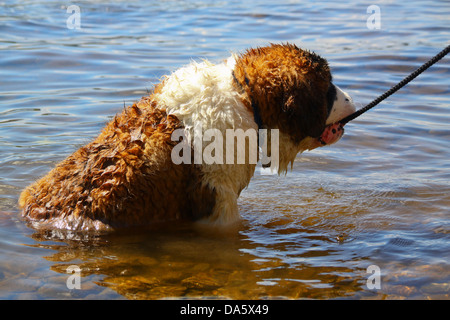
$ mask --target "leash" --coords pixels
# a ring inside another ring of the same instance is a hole
[[[358,110],[352,114],[346,117],[339,122],[342,126],[358,117],[378,104],[407,84],[442,58],[450,52],[450,44],[448,46],[431,59],[409,75],[397,84],[374,100],[363,108]]]

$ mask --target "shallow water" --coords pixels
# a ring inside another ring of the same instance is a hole
[[[257,174],[238,200],[243,222],[228,230],[215,230],[197,225],[165,225],[155,229],[105,235],[60,234],[56,232],[38,233],[18,219],[17,201],[21,190],[79,147],[94,138],[109,119],[127,105],[145,95],[162,76],[194,60],[207,59],[219,61],[248,47],[288,41],[317,52],[329,60],[336,84],[348,92],[361,108],[448,45],[450,6],[446,1],[376,1],[381,10],[381,30],[371,30],[366,25],[368,5],[351,0],[341,4],[330,1],[303,3],[292,1],[265,2],[261,1],[170,1],[160,2],[118,1],[77,1],[81,11],[81,29],[68,29],[67,3],[55,1],[3,1],[0,12],[0,298],[5,299],[154,299],[172,297],[217,297],[239,299],[281,298],[420,299],[448,299],[450,287],[450,231],[449,140],[450,68],[448,56],[373,110],[347,125],[345,137],[335,145],[299,155],[287,177]],[[81,270],[81,289],[69,289],[67,267],[77,265]],[[378,266],[380,288],[371,288],[370,265]]]

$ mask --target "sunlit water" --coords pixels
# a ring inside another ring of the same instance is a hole
[[[206,59],[219,61],[248,47],[288,41],[315,51],[328,59],[337,84],[351,94],[361,108],[448,45],[450,6],[447,1],[376,1],[381,11],[381,30],[367,28],[367,5],[354,0],[343,2],[298,3],[294,1],[147,1],[76,1],[81,10],[81,30],[67,28],[67,1],[3,1],[0,11],[0,299],[53,299],[76,298],[101,299],[154,299],[172,297],[255,299],[265,298],[448,299],[450,287],[450,185],[450,126],[450,65],[447,57],[375,109],[347,125],[345,137],[334,146],[299,155],[291,171],[285,177],[257,174],[238,200],[243,222],[228,230],[213,230],[204,226],[182,224],[159,227],[155,230],[94,236],[65,234],[62,241],[58,232],[38,233],[19,220],[17,202],[21,190],[48,171],[59,161],[95,137],[109,119],[127,105],[147,94],[162,76],[194,60]],[[69,289],[67,267],[76,264],[81,270],[81,289]],[[377,283],[367,268],[376,265],[381,273]]]

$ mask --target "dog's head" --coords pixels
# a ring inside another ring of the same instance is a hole
[[[287,44],[251,49],[238,57],[234,69],[234,75],[236,80],[244,90],[246,94],[245,102],[255,115],[255,120],[260,128],[271,129],[279,129],[280,164],[279,171],[285,171],[289,163],[293,162],[298,152],[309,150],[328,144],[334,143],[340,139],[343,133],[343,128],[338,125],[330,129],[332,125],[355,111],[355,107],[350,96],[334,85],[327,61],[314,53],[300,49],[294,45]]]

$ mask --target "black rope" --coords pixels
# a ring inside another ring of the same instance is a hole
[[[363,108],[358,110],[354,113],[346,117],[338,122],[343,125],[344,125],[364,113],[378,104],[407,84],[435,63],[441,59],[450,52],[450,44],[445,49],[440,52],[404,79],[387,91],[374,100]]]

